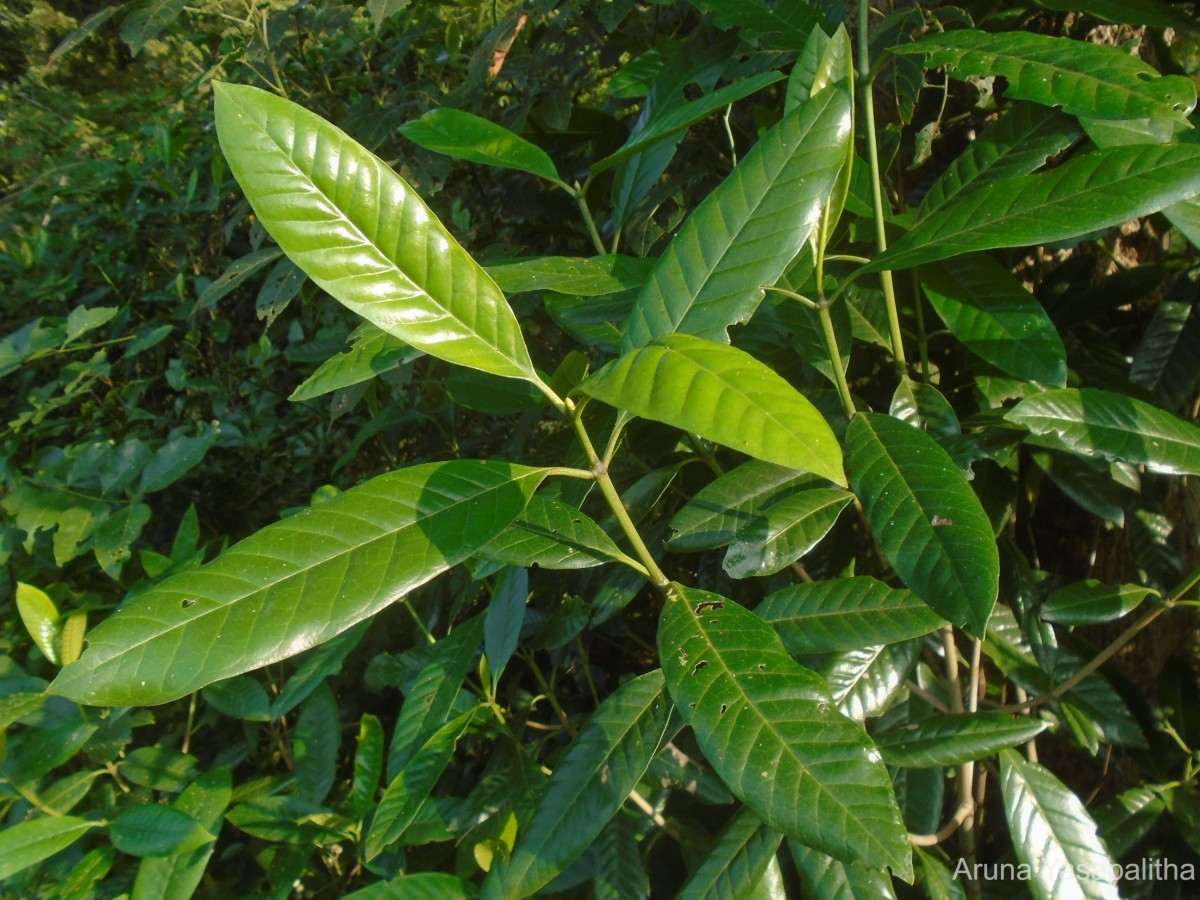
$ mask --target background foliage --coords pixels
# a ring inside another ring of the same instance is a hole
[[[16,0],[0,13],[0,374],[6,399],[0,444],[0,892],[11,897],[484,896],[1189,896],[1186,881],[1065,877],[1146,859],[1200,864],[1198,685],[1190,594],[1199,562],[1196,279],[1200,153],[1192,126],[1198,35],[1191,5],[1162,2],[877,4],[864,24],[857,8],[763,0],[293,3]],[[464,245],[448,287],[435,268],[414,283],[469,324],[465,350],[399,325],[380,303],[348,301],[332,250],[263,206],[256,114],[319,133],[365,167],[377,156],[405,180],[384,212],[405,218],[397,254],[412,273],[439,239]],[[1030,882],[984,883],[953,875],[959,863],[1036,862]],[[164,609],[199,623],[167,648]],[[222,630],[207,626],[208,604],[238,604]],[[315,573],[297,587],[271,573],[291,564]],[[493,345],[517,367],[498,379]]]

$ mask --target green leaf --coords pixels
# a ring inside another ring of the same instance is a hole
[[[369,323],[363,323],[351,337],[353,345],[349,350],[329,358],[290,395],[289,400],[297,402],[307,400],[369,380],[421,357],[423,353]]]
[[[552,160],[541,148],[522,138],[503,126],[466,111],[444,107],[427,112],[418,119],[405,123],[398,131],[407,138],[425,149],[467,161],[526,172],[558,184],[563,184]]]
[[[1117,393],[1091,388],[1077,389],[1066,388],[1042,392],[1024,400],[1006,414],[1008,420],[1027,427],[1043,445],[1077,454],[1144,465],[1151,470],[1171,474],[1200,474],[1200,428],[1150,404]]]
[[[930,900],[966,900],[966,894],[962,885],[956,878],[952,871],[931,853],[925,851],[918,847],[917,854],[919,860],[924,881]]]
[[[1148,788],[1139,786],[1126,791],[1095,809],[1093,814],[1100,836],[1113,859],[1120,860],[1144,838],[1148,835],[1166,809],[1166,805],[1159,794]]]
[[[1196,88],[1186,76],[1160,76],[1157,70],[1120,48],[1022,31],[991,33],[966,28],[928,35],[919,41],[892,48],[896,54],[929,54],[925,64],[930,68],[942,66],[955,78],[1002,76],[1008,80],[1004,96],[1060,108],[1068,114],[1103,119],[1159,118],[1184,119],[1196,104]]]
[[[903,687],[920,651],[920,642],[915,640],[891,644],[851,649],[828,657],[819,670],[825,678],[833,699],[842,713],[857,721],[880,715],[888,706],[893,698]]]
[[[466,731],[475,715],[474,711],[459,716],[439,728],[428,739],[411,757],[388,785],[376,808],[370,829],[366,836],[364,847],[365,858],[370,861],[402,837],[405,831],[414,820],[450,761],[456,743]]]
[[[480,551],[480,555],[488,559],[526,567],[535,565],[551,569],[571,569],[586,568],[621,559],[625,556],[608,535],[589,517],[574,507],[552,497],[535,496],[518,519],[507,529]]]
[[[268,329],[297,295],[306,282],[306,276],[290,259],[280,259],[267,275],[259,289],[256,299],[256,317],[260,320],[265,320]]]
[[[862,504],[868,522],[886,558],[908,587],[945,619],[982,636],[999,593],[999,556],[989,519],[965,478],[946,452],[927,433],[888,416],[858,412],[847,429],[847,461],[852,489]]]
[[[1018,861],[1028,867],[1030,875],[1027,884],[1031,893],[1040,900],[1064,900],[1068,898],[1118,898],[1117,888],[1113,881],[1113,864],[1096,833],[1096,825],[1079,799],[1044,767],[1025,760],[1013,749],[1000,751],[1001,787],[1007,821]]]
[[[496,577],[485,616],[484,629],[484,646],[489,668],[494,682],[498,682],[517,645],[524,620],[529,591],[528,572],[523,568],[506,568]]]
[[[179,809],[153,804],[127,808],[114,817],[109,825],[109,833],[113,846],[122,853],[142,857],[188,853],[214,841],[215,837],[194,818]]]
[[[270,701],[265,690],[257,680],[248,676],[240,675],[213,683],[203,689],[202,695],[207,703],[215,710],[223,715],[250,721],[271,721]]]
[[[110,846],[102,846],[94,849],[77,862],[63,882],[56,900],[89,900],[96,896],[96,885],[107,875],[116,859],[116,851]]]
[[[867,575],[820,582],[793,585],[771,594],[756,608],[755,613],[775,628],[789,652],[796,655],[825,653],[899,641],[922,636],[942,626],[946,623],[910,590],[892,588]]]
[[[450,362],[540,384],[515,317],[497,286],[448,232],[414,191],[382,162],[330,123],[286,100],[247,86],[215,83],[216,119],[222,150],[260,220],[292,260],[322,289],[376,326],[412,346]]]
[[[148,494],[164,489],[179,480],[189,471],[201,463],[218,436],[219,430],[217,426],[206,426],[198,436],[189,436],[185,434],[176,434],[154,452],[143,469],[138,490],[138,494]]]
[[[378,882],[346,896],[345,900],[471,900],[478,895],[474,885],[454,875],[436,872],[421,872],[401,875],[389,882]]]
[[[579,390],[614,407],[691,432],[754,457],[792,469],[806,469],[843,486],[845,482],[837,440],[819,412],[789,384],[758,360],[741,350],[683,333],[656,339],[651,345],[629,352],[593,374],[580,385]]]
[[[213,281],[200,295],[193,309],[193,315],[213,307],[222,299],[264,268],[280,259],[284,254],[278,247],[270,246],[253,251],[230,264],[218,278]]]
[[[123,566],[132,554],[132,545],[136,541],[145,525],[150,521],[152,514],[150,507],[143,503],[132,503],[104,520],[96,529],[93,540],[93,548],[97,561],[105,572],[114,578],[119,578]]]
[[[271,704],[271,717],[275,720],[286,715],[294,708],[304,701],[331,675],[339,671],[344,660],[355,648],[370,628],[370,621],[364,621],[308,653],[299,669],[288,680],[283,689]]]
[[[83,19],[77,27],[61,39],[49,56],[47,63],[52,65],[59,58],[80,44],[102,27],[106,22],[125,7],[126,3],[116,3],[102,8]]]
[[[137,55],[147,42],[155,38],[177,18],[187,5],[187,0],[144,0],[135,4],[123,18],[120,28],[121,37],[129,47],[133,55]]]
[[[294,769],[298,796],[315,804],[322,803],[332,787],[337,774],[336,767],[341,734],[340,713],[337,700],[327,681],[322,681],[301,707],[293,736]]]
[[[42,590],[32,585],[18,582],[16,588],[16,607],[26,630],[46,659],[55,664],[59,664],[58,644],[62,623],[58,610],[52,599]]]
[[[1069,147],[1083,134],[1074,119],[1058,111],[1029,104],[1013,104],[958,156],[931,186],[916,211],[917,222],[923,220],[930,212],[963,192],[997,178],[1026,175],[1042,167],[1048,160]]]
[[[762,285],[774,285],[810,237],[844,163],[853,120],[847,93],[831,88],[784,117],[780,123],[766,133],[726,179],[695,209],[662,255],[635,304],[623,337],[624,351],[642,347],[659,337],[680,331],[727,344],[727,326],[748,320],[763,298]]]
[[[771,628],[751,613],[724,597],[675,585],[664,605],[658,632],[659,652],[670,693],[705,755],[730,789],[770,827],[847,862],[862,859],[876,866],[886,865],[906,880],[912,879],[911,852],[885,767],[861,725],[837,712],[822,678],[793,661]]]
[[[50,698],[46,694],[39,690],[37,691],[21,691],[0,697],[0,731],[29,714],[37,712],[46,702]]]
[[[963,192],[931,212],[885,252],[858,271],[863,274],[886,269],[903,269],[974,251],[1061,241],[1099,231],[1159,210],[1200,193],[1200,146],[1176,144],[1164,146],[1138,145],[1097,150],[1072,158],[1054,169],[1023,176],[995,178],[973,190]]]
[[[796,866],[806,896],[826,900],[858,900],[863,897],[875,900],[894,900],[895,895],[890,879],[885,872],[862,863],[847,864],[795,841],[789,840],[788,846]]]
[[[593,880],[594,900],[648,900],[648,875],[638,845],[637,834],[638,822],[630,816],[618,813],[603,829],[594,844],[595,872]]]
[[[15,824],[0,831],[0,883],[13,875],[48,858],[76,841],[92,828],[98,827],[100,823],[69,816],[49,816]]]
[[[143,746],[130,751],[121,762],[119,767],[120,775],[128,781],[160,791],[175,793],[182,792],[198,774],[196,757],[167,747],[153,746]]]
[[[1066,352],[1057,330],[1037,299],[1006,269],[987,255],[973,254],[921,269],[921,284],[934,309],[950,331],[969,349],[1004,372],[1017,378],[1053,387],[1065,386],[1067,373]]]
[[[771,47],[800,50],[813,28],[823,23],[825,19],[814,5],[803,3],[781,3],[771,6],[762,0],[692,0],[694,6],[713,15],[713,20],[718,27],[725,29],[738,28],[744,39],[762,42]]]
[[[794,494],[772,505],[737,535],[724,559],[723,568],[733,579],[771,574],[783,569],[815,547],[833,527],[841,512],[854,497],[845,491],[829,488],[817,488]]]
[[[191,851],[175,854],[165,858],[151,857],[141,860],[130,900],[190,900],[200,883],[209,860],[215,848],[215,843],[209,843]],[[231,771],[227,767],[213,770],[198,777],[175,801],[173,808],[189,816],[214,835],[219,832],[224,814],[232,797]]]
[[[749,896],[761,880],[782,842],[783,835],[763,823],[750,809],[743,807],[734,816],[721,832],[716,844],[685,884],[678,895],[678,900],[732,900]]]
[[[1131,382],[1150,391],[1156,404],[1166,409],[1177,409],[1185,403],[1200,376],[1193,361],[1200,356],[1200,309],[1191,303],[1164,301],[1156,306],[1131,363],[1129,377]]]
[[[654,260],[613,254],[588,258],[556,257],[542,257],[491,264],[486,267],[488,273],[502,290],[509,295],[535,291],[546,291],[582,297],[604,296],[639,287],[645,284]]]
[[[676,514],[670,523],[674,532],[667,545],[674,551],[691,552],[716,548],[730,543],[738,533],[756,520],[764,510],[798,490],[812,486],[816,479],[806,472],[755,460],[749,460],[719,477],[696,493]]]
[[[211,683],[294,655],[333,637],[474,553],[519,514],[545,475],[546,471],[496,462],[456,461],[423,465],[379,476],[316,507],[265,528],[200,568],[171,577],[142,594],[89,634],[90,647],[78,661],[63,669],[50,690],[92,705],[143,705],[167,702]]]
[[[494,865],[484,885],[484,898],[518,898],[532,895],[582,854],[625,802],[660,747],[677,729],[661,672],[653,671],[625,683],[602,703],[560,759],[531,821],[520,834],[508,862]]]
[[[369,713],[364,713],[360,721],[357,746],[354,761],[353,778],[347,805],[351,815],[360,821],[375,805],[375,799],[383,769],[385,735],[379,719]]]
[[[935,715],[893,730],[874,735],[874,740],[887,765],[909,768],[937,768],[958,765],[993,755],[1002,749],[1029,741],[1046,729],[1049,724],[1040,720],[991,712],[978,712],[969,714],[949,714]]]
[[[1178,11],[1164,0],[1092,0],[1034,0],[1038,5],[1046,9],[1065,12],[1073,12],[1082,10],[1112,22],[1165,28],[1172,27],[1178,29],[1193,30],[1197,27],[1195,19],[1182,10]]]
[[[1148,596],[1160,596],[1155,589],[1133,584],[1108,585],[1094,579],[1087,580],[1056,590],[1045,602],[1041,611],[1042,620],[1068,625],[1092,625],[1120,618],[1132,611]]]

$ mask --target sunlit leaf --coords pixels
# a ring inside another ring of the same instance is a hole
[[[895,730],[874,734],[874,740],[888,765],[910,768],[931,768],[953,766],[990,756],[1002,749],[1030,741],[1047,728],[1048,722],[1024,717],[1014,717],[1003,713],[980,712],[969,714],[945,714],[930,717]]]
[[[555,165],[545,151],[501,125],[463,110],[444,107],[429,112],[401,126],[400,133],[423,148],[455,158],[486,165],[520,170],[557,183],[562,183]]]
[[[748,808],[742,807],[722,831],[716,844],[685,884],[677,896],[679,900],[732,900],[749,896],[764,875],[783,839],[783,835],[767,826]]]
[[[1133,610],[1148,596],[1157,596],[1159,592],[1153,589],[1133,584],[1108,585],[1093,578],[1056,590],[1045,602],[1041,610],[1041,617],[1046,621],[1069,625],[1092,625],[1120,618]]]

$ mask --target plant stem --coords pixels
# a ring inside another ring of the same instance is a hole
[[[829,302],[824,300],[818,304],[818,312],[830,362],[835,378],[835,382],[843,408],[847,415],[853,417],[855,408],[843,367],[840,353],[829,307]]]
[[[583,218],[586,227],[597,254],[604,255],[606,251],[591,213],[586,201],[586,193],[591,181],[591,176],[581,185],[577,182],[573,188],[567,188],[574,198]]]

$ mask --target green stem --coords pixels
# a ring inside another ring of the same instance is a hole
[[[855,412],[855,408],[843,367],[828,302],[818,304],[818,312],[820,319],[827,352],[835,378],[835,382],[843,408],[847,415],[852,417]]]
[[[859,28],[859,70],[862,95],[863,112],[867,126],[867,146],[870,165],[877,247],[880,254],[886,251],[887,245],[881,179],[873,105],[873,87],[870,75],[868,39],[868,26],[869,4],[866,0],[858,0]],[[891,334],[893,356],[898,366],[903,369],[906,364],[892,274],[886,269],[880,274]]]
[[[604,255],[606,251],[591,213],[586,201],[586,193],[591,181],[590,175],[581,187],[577,182],[571,192],[574,197],[596,251],[599,255]]]
[[[917,277],[915,270],[911,272],[913,284],[913,295],[915,299],[915,305],[918,339],[918,343],[922,374],[922,382],[929,384],[931,377],[931,369],[928,350],[929,335],[926,333],[923,310]]]

